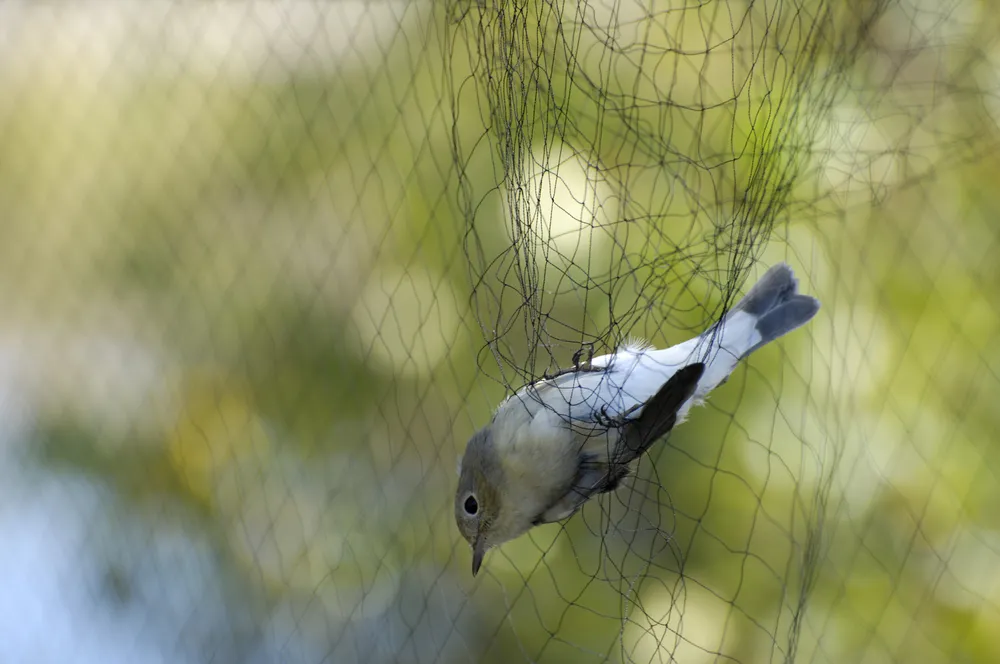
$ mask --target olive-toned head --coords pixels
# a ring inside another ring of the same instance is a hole
[[[460,475],[455,498],[455,515],[458,528],[463,537],[473,549],[472,571],[474,576],[478,573],[485,553],[491,544],[491,528],[496,523],[501,507],[501,493],[499,489],[504,475],[493,446],[490,428],[488,424],[469,439],[461,462]]]

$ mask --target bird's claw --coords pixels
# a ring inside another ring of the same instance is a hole
[[[618,420],[608,415],[606,405],[600,407],[598,411],[594,415],[595,422],[601,426],[610,429],[618,426]]]
[[[582,345],[581,348],[576,351],[572,357],[573,363],[576,370],[586,370],[591,368],[591,363],[594,353],[594,344],[589,342]],[[586,351],[586,360],[582,359]]]

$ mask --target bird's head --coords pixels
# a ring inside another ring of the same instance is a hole
[[[459,531],[472,548],[473,555],[472,572],[474,576],[478,573],[486,550],[499,542],[496,531],[501,513],[503,497],[503,469],[496,454],[489,424],[472,436],[467,444],[465,453],[460,461],[459,480],[454,503],[456,521]]]

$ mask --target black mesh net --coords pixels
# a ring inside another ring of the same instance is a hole
[[[1000,396],[1000,192],[995,184],[1000,112],[1000,20],[983,0],[448,0],[217,3],[176,1],[47,3],[0,2],[0,316],[0,662],[348,663],[359,662],[991,662],[1000,660],[1000,543],[997,400]],[[529,381],[568,366],[581,348],[605,354],[635,336],[662,348],[691,338],[719,320],[768,267],[785,260],[824,308],[807,326],[756,352],[677,430],[642,459],[634,476],[563,523],[544,525],[490,552],[476,579],[453,515],[456,459],[502,399]]]

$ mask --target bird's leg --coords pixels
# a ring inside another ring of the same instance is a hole
[[[606,428],[618,428],[624,425],[629,418],[630,415],[643,407],[646,403],[637,403],[616,416],[609,416],[607,412],[607,404],[603,405],[595,412],[593,416],[596,423]]]
[[[607,405],[605,404],[600,407],[593,415],[595,422],[600,426],[609,429],[618,428],[621,424],[621,418],[609,416],[607,410]]]
[[[572,358],[575,369],[578,371],[591,369],[591,363],[594,353],[594,347],[593,343],[587,342],[580,347],[574,354]],[[585,352],[586,352],[586,360],[581,361]]]
[[[594,347],[593,343],[587,342],[572,356],[573,366],[563,369],[558,370],[553,373],[544,372],[540,380],[551,380],[567,374],[582,372],[599,372],[606,371],[606,367],[601,366],[595,367],[591,364],[594,353]],[[586,351],[586,359],[583,358]]]

